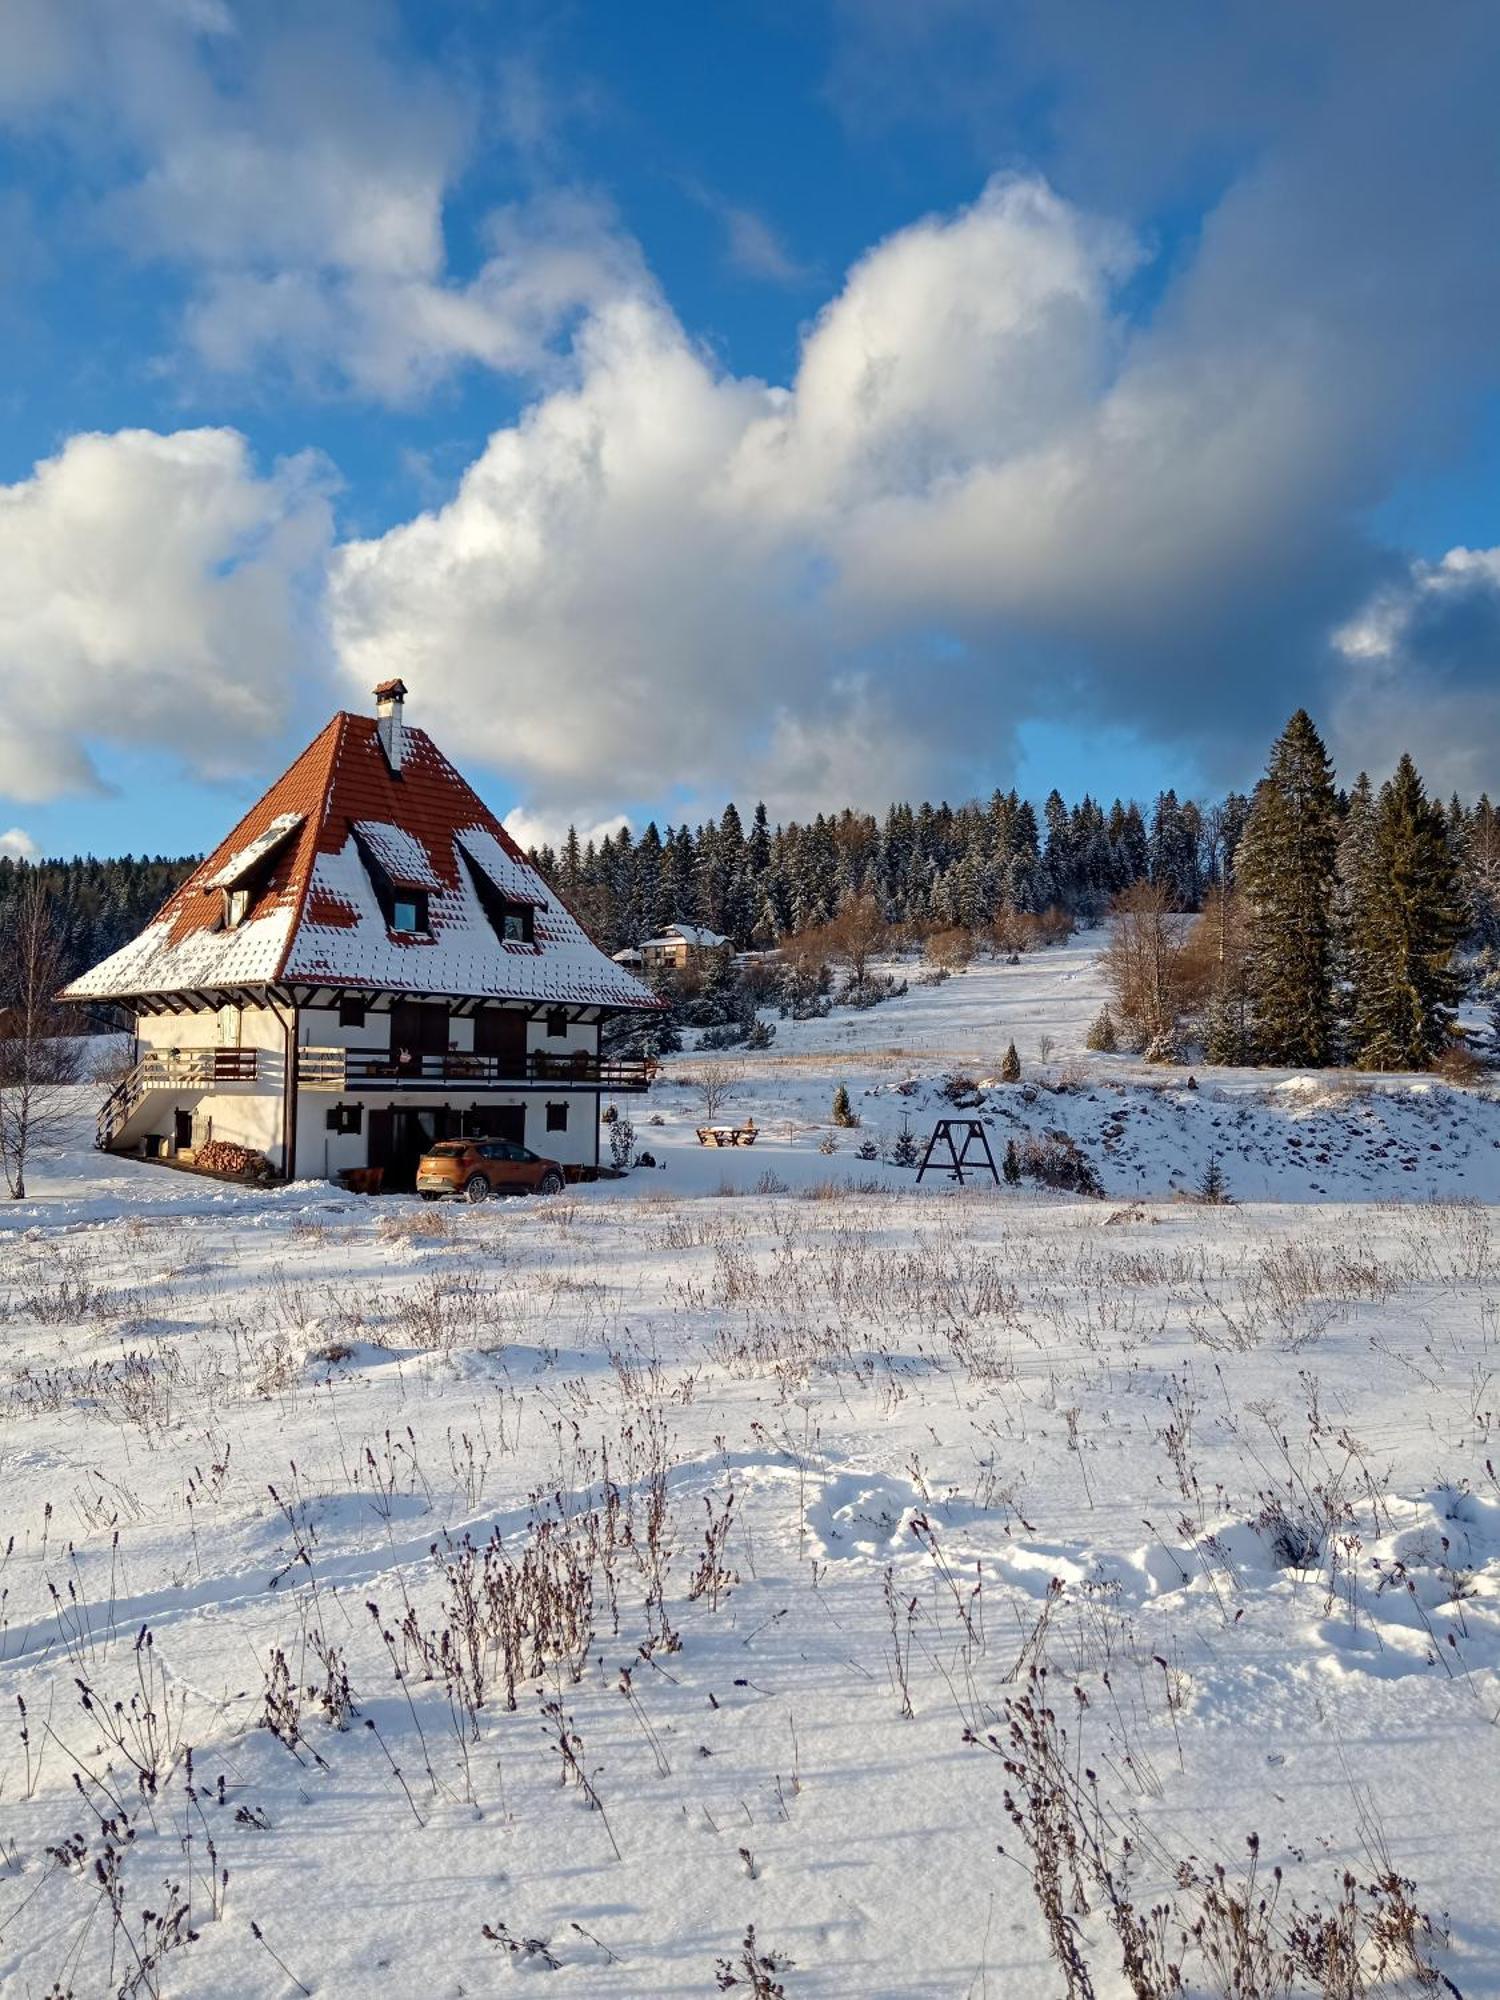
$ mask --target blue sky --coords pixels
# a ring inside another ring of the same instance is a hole
[[[1412,748],[1436,785],[1493,786],[1500,738],[1500,368],[1499,172],[1486,85],[1500,51],[1500,15],[1459,0],[1439,35],[1409,6],[1007,0],[643,7],[377,0],[4,0],[0,7],[0,661],[10,693],[0,745],[0,835],[48,851],[194,848],[213,839],[329,713],[399,670],[421,719],[524,833],[697,813],[764,795],[776,813],[1008,786],[1148,793],[1248,783],[1290,707],[1312,707],[1348,773]]]

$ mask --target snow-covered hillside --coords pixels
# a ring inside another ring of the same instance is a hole
[[[1011,966],[983,966],[865,1014],[781,1027],[722,1116],[757,1121],[754,1149],[700,1149],[691,1052],[629,1114],[663,1166],[544,1202],[434,1208],[303,1184],[263,1194],[88,1153],[82,1142],[40,1163],[34,1198],[0,1212],[0,1992],[386,2000],[505,1992],[514,1976],[589,1999],[756,1991],[865,2000],[1120,1994],[1128,1912],[1167,1911],[1138,1952],[1135,1992],[1228,1993],[1211,1954],[1245,1899],[1267,1955],[1261,1992],[1352,1992],[1423,1992],[1418,1959],[1468,1996],[1500,1994],[1497,1719],[1500,1709],[1500,1490],[1495,1477],[1498,1113],[1485,1096],[1427,1083],[1159,1073],[1080,1049],[1101,997],[1091,940]],[[929,1127],[955,1069],[976,1080],[997,1149],[1020,1132],[1068,1132],[1097,1167],[1107,1200],[926,1182],[854,1150]],[[1322,1921],[1361,1941],[1361,1984],[1329,1989],[1311,1970]],[[1237,1204],[1179,1201],[1216,1155]],[[840,1080],[864,1122],[820,1152]],[[1014,1037],[1024,1080],[991,1084]]]
[[[1455,1089],[1426,1077],[1371,1078],[1342,1073],[1161,1069],[1124,1056],[1091,1055],[1083,1040],[1106,998],[1099,962],[1103,934],[1094,932],[1012,964],[981,962],[938,986],[919,986],[874,1009],[803,1022],[779,1021],[770,1051],[673,1056],[647,1110],[621,1104],[637,1126],[637,1142],[664,1164],[669,1192],[751,1191],[769,1175],[793,1188],[836,1179],[910,1188],[913,1174],[885,1163],[903,1126],[924,1146],[937,1117],[981,1117],[998,1161],[1008,1139],[1062,1132],[1083,1149],[1109,1195],[1153,1198],[1196,1189],[1211,1159],[1217,1159],[1233,1196],[1278,1201],[1409,1199],[1451,1193],[1500,1202],[1500,1107],[1487,1092]],[[753,1151],[700,1150],[696,1132],[707,1116],[694,1081],[708,1064],[731,1073],[734,1092],[714,1122],[758,1125]],[[830,1123],[833,1091],[844,1084],[861,1126],[841,1132]],[[956,1105],[944,1091],[955,1074],[970,1079],[983,1101]],[[999,1082],[1002,1056],[1013,1041],[1023,1064],[1018,1086]],[[883,1158],[861,1159],[858,1148],[872,1144]]]

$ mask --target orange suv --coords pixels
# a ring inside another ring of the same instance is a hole
[[[535,1193],[547,1196],[561,1191],[566,1183],[562,1167],[555,1161],[541,1158],[517,1142],[496,1138],[475,1138],[440,1142],[423,1154],[417,1166],[416,1190],[427,1201],[447,1196],[460,1196],[473,1204],[484,1200],[494,1193]]]

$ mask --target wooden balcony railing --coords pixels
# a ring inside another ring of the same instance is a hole
[[[398,1055],[386,1051],[305,1046],[298,1050],[298,1080],[302,1087],[343,1092],[362,1089],[379,1090],[449,1086],[480,1089],[521,1089],[551,1086],[631,1091],[646,1090],[657,1067],[647,1059],[599,1058],[585,1051],[563,1056],[538,1051],[516,1056],[480,1054],[414,1052]]]
[[[201,1047],[197,1048],[148,1050],[107,1094],[97,1117],[96,1144],[103,1150],[112,1145],[146,1094],[156,1089],[207,1088],[257,1081],[259,1052],[256,1048]]]
[[[141,1086],[146,1089],[179,1086],[208,1087],[225,1084],[253,1082],[257,1079],[259,1051],[255,1048],[221,1047],[194,1047],[175,1049],[148,1050],[143,1056],[139,1066]]]

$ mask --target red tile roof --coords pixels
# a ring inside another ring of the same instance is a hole
[[[119,999],[290,982],[644,1008],[657,1004],[649,991],[595,947],[492,813],[421,729],[407,728],[401,770],[392,771],[371,717],[340,712],[179,889],[142,935],[71,985],[69,996]],[[210,884],[289,815],[302,821],[243,878],[251,897],[240,925],[224,929],[222,891]],[[365,856],[395,884],[427,890],[429,929],[408,937],[389,930]],[[502,940],[488,918],[473,876],[476,869],[504,896],[533,907],[534,943]]]

